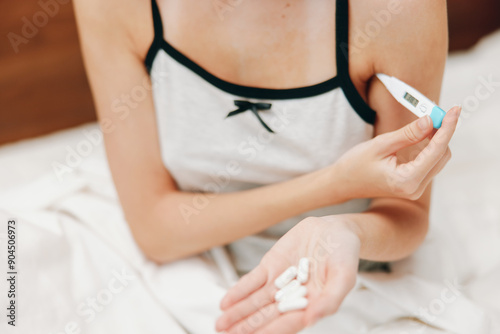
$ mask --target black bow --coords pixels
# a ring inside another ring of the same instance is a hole
[[[231,112],[225,117],[229,117],[233,116],[248,110],[251,110],[252,112],[257,118],[267,131],[274,133],[274,131],[263,121],[258,113],[258,111],[263,110],[268,110],[271,108],[272,104],[266,103],[253,103],[248,101],[236,100],[235,99],[234,103],[238,108],[238,109]]]

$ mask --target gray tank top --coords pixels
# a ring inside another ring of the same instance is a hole
[[[336,18],[337,76],[324,82],[311,86],[287,89],[271,89],[243,86],[220,79],[204,69],[176,49],[165,40],[160,12],[156,3],[152,0],[155,36],[145,62],[151,76],[162,160],[181,190],[197,192],[235,192],[291,179],[333,164],[345,152],[357,144],[372,138],[375,113],[364,101],[354,87],[348,72],[348,41],[347,0],[338,0]],[[282,235],[301,220],[309,216],[320,216],[353,212],[361,212],[367,209],[370,200],[360,199],[337,205],[323,208],[288,219],[256,235],[246,237],[227,245],[239,274],[248,272],[257,265],[262,257]]]

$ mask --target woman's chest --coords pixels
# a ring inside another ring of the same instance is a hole
[[[289,88],[309,85],[324,81],[336,75],[335,46],[335,1],[329,1],[261,1],[223,1],[166,0],[159,3],[165,29],[165,39],[177,49],[188,56],[198,64],[216,76],[231,82],[249,86],[273,88]]]

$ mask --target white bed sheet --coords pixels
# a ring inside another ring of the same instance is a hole
[[[0,147],[0,219],[2,227],[8,217],[15,217],[20,224],[19,238],[18,327],[6,326],[4,314],[0,314],[0,332],[5,333],[78,333],[71,328],[75,326],[83,333],[214,333],[213,324],[218,313],[217,304],[229,285],[222,272],[233,274],[229,263],[223,259],[215,263],[211,256],[200,256],[159,267],[145,260],[134,243],[122,215],[111,180],[102,143],[92,145],[88,155],[77,165],[72,173],[64,174],[60,182],[53,170],[53,162],[65,163],[69,148],[74,149],[88,138],[84,134],[97,128],[94,123],[50,135]],[[500,224],[500,127],[500,84],[485,86],[484,81],[500,82],[500,31],[487,37],[472,51],[451,56],[446,69],[441,105],[445,108],[464,103],[464,116],[451,145],[454,158],[435,181],[431,213],[431,231],[423,246],[410,258],[395,264],[392,274],[363,274],[359,276],[358,287],[347,299],[337,316],[325,320],[304,333],[465,333],[500,333]],[[0,229],[0,268],[5,272],[5,227]],[[2,279],[0,283],[0,305],[4,310],[6,282]],[[479,97],[477,110],[473,109],[474,96]],[[422,315],[421,308],[428,309],[429,316]]]

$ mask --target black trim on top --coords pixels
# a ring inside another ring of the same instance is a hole
[[[154,38],[152,43],[149,49],[144,62],[149,73],[150,73],[154,59],[159,50],[160,50],[163,39],[163,26],[161,16],[156,1],[152,0],[151,2],[152,8],[152,12],[154,31]]]
[[[155,57],[161,48],[171,57],[179,63],[192,71],[214,86],[230,94],[246,98],[281,100],[305,98],[319,95],[340,87],[340,81],[338,76],[317,84],[303,87],[283,89],[276,89],[252,87],[235,84],[221,79],[204,69],[195,62],[175,48],[163,38],[163,25],[161,17],[156,1],[152,0],[152,6],[154,29],[154,39],[148,52],[144,64],[150,73]]]
[[[348,0],[337,0],[336,17],[336,49],[337,75],[340,80],[342,89],[348,101],[359,116],[366,122],[373,125],[376,117],[376,113],[364,100],[357,90],[353,83],[349,74],[349,48],[348,39],[349,17]]]
[[[306,98],[319,95],[340,87],[354,110],[364,121],[370,124],[374,124],[376,115],[375,111],[368,106],[361,96],[352,82],[349,73],[348,50],[348,0],[337,0],[336,19],[336,50],[337,76],[326,81],[314,85],[302,87],[285,89],[274,89],[245,86],[236,84],[220,79],[200,66],[188,57],[176,49],[164,39],[162,19],[157,5],[156,0],[151,0],[155,35],[153,42],[144,61],[149,73],[156,55],[161,48],[170,56],[179,63],[189,69],[214,86],[232,95],[248,98],[279,100]]]
[[[150,72],[155,57],[158,51],[162,49],[172,58],[182,65],[186,67],[212,85],[230,94],[241,97],[247,98],[264,99],[281,100],[305,98],[320,95],[340,87],[340,81],[337,76],[326,81],[313,85],[295,88],[281,89],[262,88],[240,85],[226,81],[217,77],[200,66],[185,55],[176,49],[170,44],[164,40],[158,45],[152,45],[148,53],[145,64]]]
[[[340,87],[340,82],[337,76],[321,83],[309,86],[285,89],[276,89],[252,87],[235,84],[221,79],[210,73],[186,56],[180,52],[163,39],[161,47],[171,57],[181,64],[185,66],[211,84],[224,91],[233,95],[247,98],[280,100],[304,98],[319,95]]]

